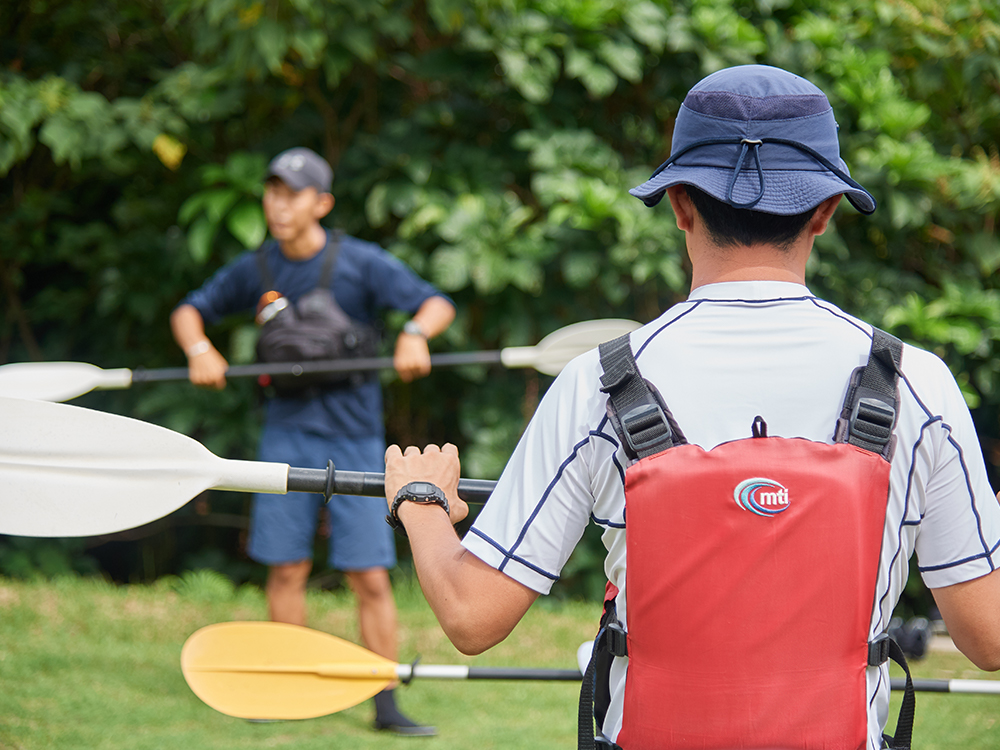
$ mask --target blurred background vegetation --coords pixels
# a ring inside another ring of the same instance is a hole
[[[456,299],[460,317],[436,348],[463,351],[534,343],[557,327],[583,319],[622,316],[646,322],[687,293],[688,275],[682,240],[667,205],[651,211],[626,194],[668,155],[673,119],[689,86],[720,67],[748,63],[776,64],[811,79],[828,94],[840,124],[843,156],[881,205],[873,218],[862,217],[844,202],[831,229],[818,242],[807,280],[815,293],[944,357],[958,378],[976,419],[990,472],[1000,463],[1000,375],[997,217],[1000,193],[1000,7],[991,0],[823,0],[8,0],[0,10],[0,362],[71,359],[107,367],[159,367],[184,363],[166,325],[171,307],[222,264],[265,237],[259,202],[265,162],[283,148],[305,144],[324,154],[335,169],[333,226],[381,244]],[[118,581],[143,581],[197,567],[215,567],[238,581],[259,579],[262,572],[242,555],[246,497],[220,493],[205,496],[157,524],[108,538],[59,541],[0,538],[0,573],[102,572]],[[465,476],[496,477],[549,379],[531,372],[467,367],[405,386],[387,377],[387,436],[396,442],[455,441],[462,451]],[[219,393],[197,391],[185,383],[138,385],[129,391],[88,394],[76,403],[155,422],[194,437],[225,458],[252,458],[259,427],[259,394],[244,380]],[[604,585],[597,534],[579,549],[556,590],[563,595],[593,594]],[[255,330],[246,320],[231,320],[209,332],[234,364],[251,360]],[[904,607],[919,611],[927,602],[915,577]],[[388,318],[389,341],[402,320]]]

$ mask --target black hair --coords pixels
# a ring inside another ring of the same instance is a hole
[[[819,206],[796,215],[776,215],[748,209],[738,209],[709,195],[703,191],[691,185],[684,185],[685,190],[705,224],[714,243],[720,247],[747,246],[758,244],[770,244],[785,249],[800,235],[814,215]]]

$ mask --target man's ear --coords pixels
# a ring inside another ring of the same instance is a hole
[[[823,234],[826,230],[843,195],[836,195],[829,198],[819,205],[808,225],[809,231],[814,237]]]
[[[315,208],[316,219],[319,220],[327,216],[332,209],[335,203],[335,199],[333,195],[329,193],[319,193],[317,197],[317,202]]]
[[[693,228],[695,208],[683,185],[674,185],[666,189],[666,193],[675,214],[677,225],[680,230],[687,232]]]

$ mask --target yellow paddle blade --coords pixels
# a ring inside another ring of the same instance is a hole
[[[327,715],[353,706],[373,696],[396,679],[396,664],[361,647],[328,634],[295,625],[267,622],[230,622],[207,626],[193,633],[183,646],[181,657],[182,672],[190,688],[205,703],[221,713],[244,719],[304,719]]]

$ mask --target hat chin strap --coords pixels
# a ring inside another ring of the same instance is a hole
[[[777,138],[748,139],[734,136],[699,140],[673,154],[655,170],[650,179],[654,178],[687,152],[699,147],[722,144],[740,144],[742,147],[728,187],[725,202],[737,209],[751,209],[763,198],[765,190],[765,175],[761,164],[759,151],[761,146],[766,143],[790,146],[810,156],[848,185],[867,194],[867,192],[861,185],[819,152],[804,144],[793,140]],[[745,164],[747,155],[751,149],[760,187],[755,199],[745,203],[736,203],[733,198],[736,182]],[[863,208],[854,197],[848,194],[847,198],[861,213],[870,214],[875,211]]]
[[[727,190],[726,201],[736,209],[748,209],[753,207],[763,198],[765,187],[765,177],[761,165],[759,151],[763,141],[758,139],[744,139],[740,140],[742,145],[740,154]],[[737,179],[743,167],[745,159],[751,146],[753,150],[753,156],[758,176],[760,188],[755,198],[747,203],[736,203],[733,196]]]

